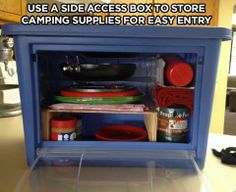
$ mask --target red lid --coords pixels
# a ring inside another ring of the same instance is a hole
[[[133,126],[125,125],[112,125],[114,126],[109,126],[102,128],[96,132],[96,137],[98,140],[113,141],[143,141],[147,140],[147,134],[145,130],[141,128]]]
[[[183,61],[179,61],[174,63],[166,66],[165,74],[167,81],[171,84],[175,86],[187,86],[193,79],[193,70],[191,66]]]
[[[56,128],[69,128],[76,127],[76,125],[77,119],[74,117],[62,117],[58,118],[55,118],[51,119],[51,127]]]

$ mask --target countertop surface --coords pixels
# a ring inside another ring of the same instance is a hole
[[[7,118],[0,119],[1,132],[0,149],[1,154],[0,157],[0,192],[10,192],[15,190],[17,184],[24,174],[28,168],[26,164],[25,154],[24,139],[23,128],[21,116],[17,117]],[[214,148],[220,150],[227,147],[232,146],[236,147],[236,136],[231,136],[216,134],[210,134],[209,139],[207,155],[205,167],[202,172],[207,179],[209,184],[214,192],[236,192],[236,166],[231,166],[222,164],[219,159],[218,159],[212,155],[211,148]]]

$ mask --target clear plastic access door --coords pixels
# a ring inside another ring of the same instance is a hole
[[[59,192],[143,192],[190,192],[204,192],[211,191],[204,178],[193,159],[193,155],[188,152],[162,151],[127,152],[123,151],[85,151],[57,150],[43,149],[35,162],[30,171],[28,171],[19,183],[16,191],[43,192],[50,192],[54,191]]]

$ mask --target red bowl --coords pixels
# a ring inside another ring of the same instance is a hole
[[[141,128],[133,126],[125,125],[112,125],[114,126],[109,126],[101,128],[101,129],[96,132],[96,139],[100,140],[109,141],[143,141],[147,140],[147,134],[145,130]]]

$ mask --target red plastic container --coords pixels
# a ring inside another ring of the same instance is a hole
[[[165,77],[166,79],[171,85],[176,86],[186,86],[191,83],[191,82],[193,79],[194,73],[193,69],[190,64],[189,64],[183,60],[180,56],[176,55],[167,55],[163,57],[163,58],[167,65],[166,64],[165,71]]]
[[[125,125],[112,125],[114,126],[109,126],[99,129],[96,134],[96,139],[100,140],[109,141],[143,141],[147,140],[147,134],[145,130],[141,128],[133,126]]]

